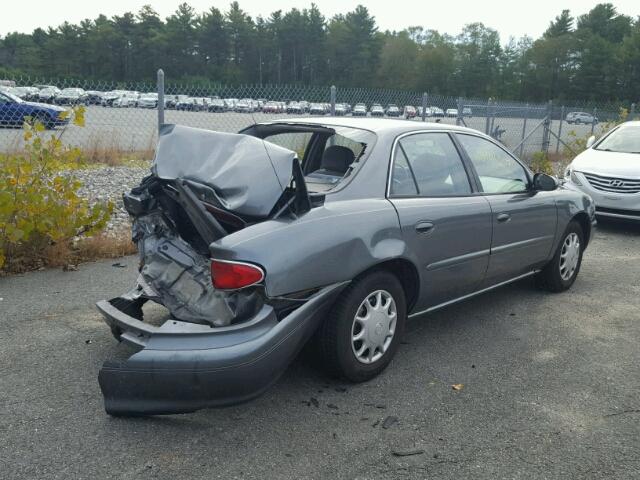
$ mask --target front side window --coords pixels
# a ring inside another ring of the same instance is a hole
[[[525,169],[510,155],[501,148],[488,140],[473,135],[457,134],[458,138],[478,174],[483,192],[493,194],[522,192],[527,190],[529,182]]]
[[[461,159],[451,139],[447,133],[425,133],[411,135],[403,138],[399,141],[396,148],[390,193],[397,196],[416,195],[425,197],[466,195],[471,193],[471,187]]]

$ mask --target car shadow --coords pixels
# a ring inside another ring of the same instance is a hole
[[[619,234],[628,234],[636,236],[640,236],[640,222],[629,220],[606,218],[598,218],[598,221],[596,231]]]
[[[533,298],[545,294],[534,287],[533,280],[529,278],[431,313],[418,316],[408,321],[398,355],[388,369],[375,379],[361,384],[353,384],[330,376],[324,371],[311,342],[305,346],[276,383],[263,395],[249,402],[224,408],[204,409],[191,415],[125,417],[128,422],[149,423],[167,426],[188,425],[192,428],[208,428],[203,425],[198,427],[199,421],[193,419],[226,421],[230,418],[243,417],[248,413],[261,414],[268,411],[277,416],[280,409],[289,409],[298,404],[302,407],[313,407],[314,402],[325,403],[335,396],[340,396],[351,393],[351,401],[360,396],[362,391],[370,388],[372,382],[394,382],[394,374],[401,374],[416,353],[415,349],[437,356],[453,338],[460,339],[468,334],[472,336],[478,329],[489,327],[492,322],[497,328],[505,320],[494,313],[498,311],[506,315],[516,308],[513,298],[523,296]],[[435,377],[441,376],[434,371],[430,374]],[[396,367],[401,370],[393,372]]]

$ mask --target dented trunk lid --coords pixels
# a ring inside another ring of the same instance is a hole
[[[152,170],[153,174],[159,179],[189,181],[209,187],[223,208],[239,215],[254,217],[265,217],[269,215],[282,196],[291,180],[295,165],[298,161],[295,152],[249,135],[218,132],[178,125],[164,125],[160,132],[156,155]]]

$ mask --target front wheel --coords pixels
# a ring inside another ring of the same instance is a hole
[[[45,129],[52,129],[54,125],[50,117],[46,113],[42,112],[39,112],[35,114],[34,118],[34,122],[38,122],[42,124]]]
[[[356,280],[343,292],[328,317],[317,332],[319,351],[325,366],[331,374],[355,382],[361,382],[371,379],[383,371],[391,361],[399,345],[406,321],[406,304],[405,295],[401,284],[395,275],[385,271],[376,271]]]
[[[575,281],[580,269],[584,248],[584,233],[578,221],[572,220],[567,227],[562,240],[557,249],[552,259],[537,276],[538,285],[552,292],[561,292],[569,289]]]

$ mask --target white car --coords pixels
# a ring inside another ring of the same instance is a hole
[[[576,157],[566,170],[564,175],[566,183],[590,195],[594,200],[596,207],[596,216],[609,217],[640,221],[640,121],[630,121],[617,126],[596,142],[593,136],[587,141],[587,149]]]
[[[158,102],[158,93],[145,93],[140,96],[137,101],[137,106],[140,108],[157,108]]]
[[[432,107],[428,107],[427,115],[429,116],[438,117],[443,117],[445,116],[445,112],[440,108],[439,107],[431,106]]]
[[[125,108],[134,107],[136,106],[139,98],[139,92],[134,92],[128,91],[123,94],[114,100],[112,104],[113,107]]]
[[[458,109],[451,108],[446,110],[446,116],[449,117],[457,117],[458,115]]]
[[[598,118],[593,115],[589,113],[583,112],[569,112],[565,119],[567,123],[572,124],[598,124]]]

